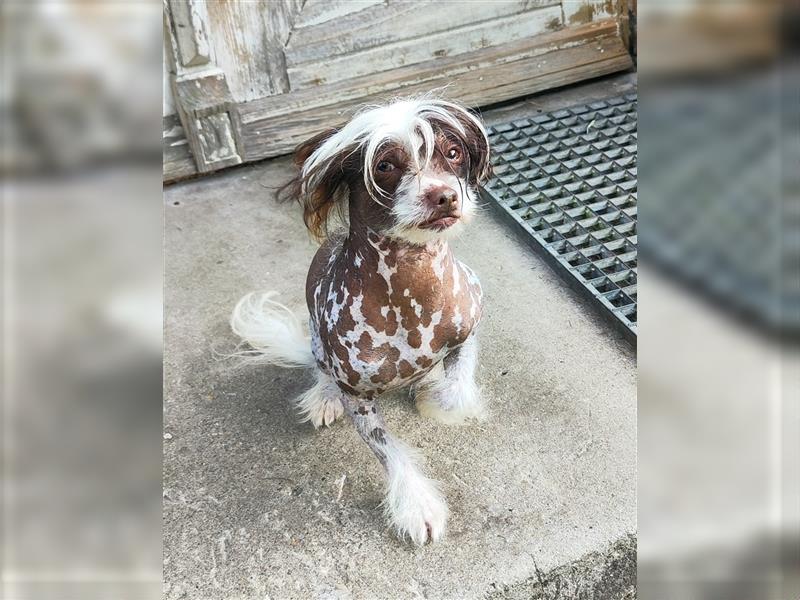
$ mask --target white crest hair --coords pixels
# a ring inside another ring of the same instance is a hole
[[[314,188],[319,180],[325,175],[325,164],[340,155],[348,155],[363,149],[364,153],[364,183],[371,196],[375,199],[384,193],[376,185],[372,168],[376,154],[385,143],[396,143],[402,145],[409,153],[415,168],[418,172],[427,167],[433,155],[435,135],[433,125],[437,123],[446,125],[463,135],[467,134],[455,114],[471,121],[483,135],[489,147],[488,137],[482,122],[465,108],[455,103],[426,95],[422,96],[395,100],[384,106],[368,106],[358,112],[349,123],[329,138],[309,156],[302,168],[303,193]]]

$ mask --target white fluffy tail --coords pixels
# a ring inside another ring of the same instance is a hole
[[[254,293],[246,295],[239,301],[233,311],[230,322],[233,332],[252,347],[252,351],[244,351],[244,355],[252,357],[257,361],[285,367],[312,367],[315,363],[311,348],[311,342],[300,319],[292,310],[272,299],[276,292]]]

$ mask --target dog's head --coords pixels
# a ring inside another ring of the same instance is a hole
[[[477,197],[477,186],[490,176],[489,144],[485,129],[479,119],[463,107],[447,101],[425,97],[395,101],[387,105],[363,110],[343,127],[326,131],[298,147],[294,158],[301,169],[299,179],[299,196],[304,208],[304,219],[311,232],[318,237],[323,237],[331,210],[343,206],[349,198],[349,217],[352,224],[361,224],[381,233],[415,244],[420,244],[458,232],[473,214]]]

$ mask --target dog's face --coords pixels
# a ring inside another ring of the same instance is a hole
[[[401,101],[362,112],[343,128],[327,132],[301,146],[296,155],[301,166],[300,191],[304,203],[306,222],[312,232],[320,234],[331,208],[349,198],[350,227],[362,225],[386,235],[414,244],[421,244],[457,233],[472,218],[477,202],[477,186],[490,175],[489,146],[485,130],[477,118],[462,107],[445,101],[424,99]]]
[[[371,168],[376,188],[380,193],[378,200],[384,202],[390,218],[386,234],[414,243],[423,243],[437,237],[451,235],[459,231],[472,218],[477,200],[476,184],[470,181],[471,162],[466,142],[452,131],[436,131],[432,156],[423,162],[418,156],[415,162],[411,149],[398,144],[389,144],[374,160]]]

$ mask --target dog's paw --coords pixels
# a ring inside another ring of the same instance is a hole
[[[466,385],[450,385],[420,388],[415,395],[415,400],[418,411],[422,416],[436,420],[445,424],[460,424],[469,419],[485,420],[486,416],[486,409],[477,386],[473,384]]]
[[[309,411],[307,418],[311,422],[315,429],[324,426],[329,427],[344,414],[344,409],[343,404],[338,397],[324,399]]]
[[[311,422],[315,429],[324,426],[329,427],[344,414],[344,406],[339,393],[333,392],[322,385],[318,384],[310,389],[297,400],[297,404],[302,416],[302,420]]]
[[[436,542],[444,536],[448,514],[447,504],[434,483],[417,472],[412,472],[402,479],[391,482],[386,501],[387,516],[393,527],[401,539],[409,538],[413,543],[420,546],[428,542]]]

